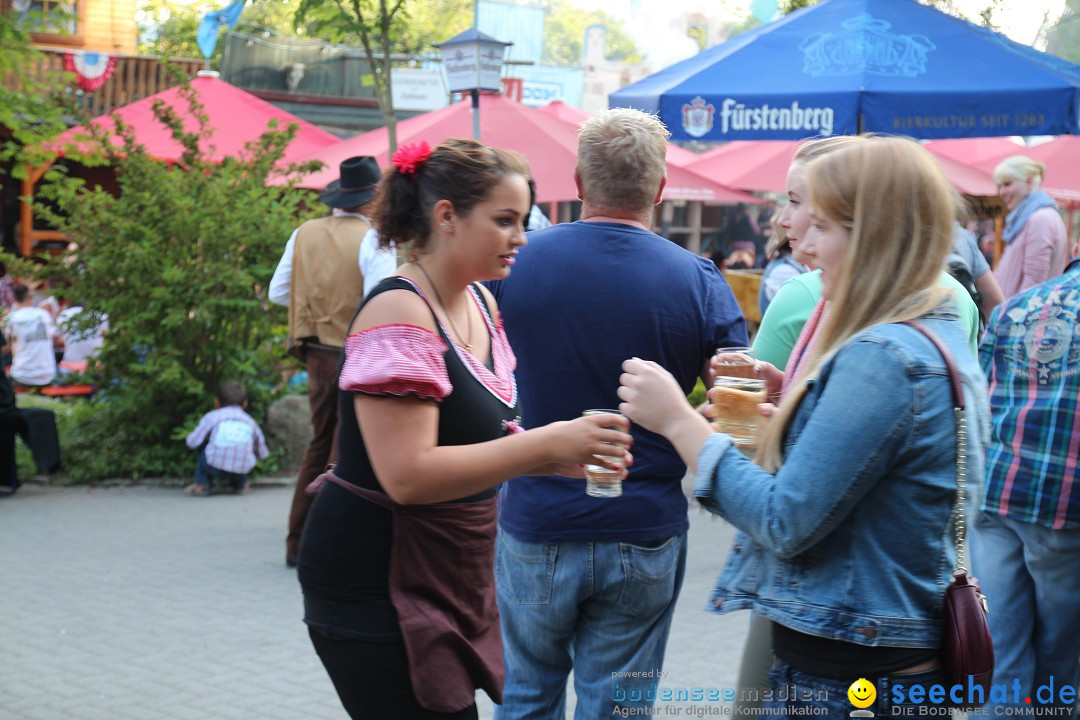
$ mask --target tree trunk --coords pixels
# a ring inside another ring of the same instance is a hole
[[[382,13],[380,28],[380,43],[383,51],[382,66],[382,79],[380,91],[380,109],[388,131],[389,153],[391,157],[397,148],[396,113],[393,102],[392,89],[392,72],[390,26],[392,19],[392,14],[388,14],[385,0],[381,0],[380,5]]]
[[[392,71],[389,58],[384,58],[384,77],[379,100],[381,113],[388,131],[389,153],[393,154],[397,148],[396,111],[393,104],[392,89]]]

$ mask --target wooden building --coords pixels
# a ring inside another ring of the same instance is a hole
[[[77,73],[72,74],[69,91],[76,113],[68,121],[73,125],[177,85],[196,74],[205,65],[201,59],[167,59],[137,54],[136,0],[0,0],[0,12],[21,16],[19,21],[40,53],[32,72],[39,77],[52,76],[86,60],[108,64],[108,71],[101,75],[102,83],[82,83]],[[45,168],[37,168],[21,186],[5,183],[0,211],[0,228],[6,248],[17,246],[24,252],[38,252],[61,241],[59,234],[35,221],[30,204],[19,201],[19,197],[32,196]],[[2,78],[5,84],[19,83],[20,77]]]
[[[135,19],[135,0],[2,0],[4,12],[25,14],[33,43],[38,47],[129,55],[135,54],[137,35]]]

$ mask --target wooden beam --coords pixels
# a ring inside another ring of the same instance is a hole
[[[996,269],[999,263],[1001,256],[1004,251],[1003,231],[1004,225],[1004,215],[998,214],[994,219],[994,231],[995,239],[993,256],[992,269]]]
[[[40,235],[33,230],[33,219],[32,200],[37,183],[52,165],[52,163],[36,167],[27,165],[25,168],[27,175],[22,184],[23,191],[20,200],[20,251],[24,257],[29,257],[32,253],[36,235]]]
[[[34,191],[35,181],[29,176],[23,180],[23,191],[20,200],[20,251],[23,257],[29,257],[32,245],[33,217],[31,201]]]
[[[702,230],[702,219],[703,201],[691,201],[688,208],[688,224],[690,228],[690,232],[686,247],[687,250],[697,255],[700,254]]]

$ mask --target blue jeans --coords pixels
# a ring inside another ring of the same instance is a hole
[[[213,479],[223,482],[229,482],[235,490],[241,490],[248,482],[248,474],[239,474],[226,471],[210,466],[206,459],[205,448],[199,448],[197,455],[197,461],[195,475],[195,484],[203,486],[208,493]]]
[[[1028,707],[1025,701],[1059,707],[1074,707],[1072,702],[1062,703],[1057,693],[1063,685],[1076,686],[1080,678],[1080,529],[1054,530],[1037,524],[1017,521],[986,512],[978,512],[975,516],[971,538],[972,570],[987,598],[989,609],[988,619],[995,650],[994,684],[1010,686],[1006,705]],[[1039,688],[1051,682],[1053,677],[1053,703],[1045,690],[1040,698]],[[1011,688],[1017,679],[1021,689],[1017,703]]]
[[[572,668],[577,701],[575,717],[582,720],[612,717],[615,707],[652,707],[661,668],[676,601],[684,578],[687,542],[685,534],[648,545],[612,542],[523,543],[500,529],[496,551],[495,573],[507,672],[503,703],[495,712],[496,720],[564,720],[567,678]]]
[[[849,717],[856,709],[849,700],[848,689],[859,678],[839,679],[819,677],[798,670],[779,662],[770,672],[770,687],[774,695],[763,703],[764,717],[811,717],[818,713],[823,717],[838,719]],[[945,705],[928,702],[924,699],[919,703],[911,703],[907,694],[914,685],[921,685],[924,689],[944,684],[944,677],[940,667],[928,671],[908,674],[867,678],[876,689],[876,701],[865,709],[878,718],[901,717],[950,717]],[[897,692],[905,701],[897,704],[893,701]]]

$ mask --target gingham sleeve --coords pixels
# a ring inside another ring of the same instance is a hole
[[[339,380],[340,389],[369,395],[402,397],[412,395],[421,399],[440,401],[453,391],[443,358],[448,347],[437,335],[426,329],[411,325],[396,324],[379,326],[347,336],[345,346],[345,360]]]

